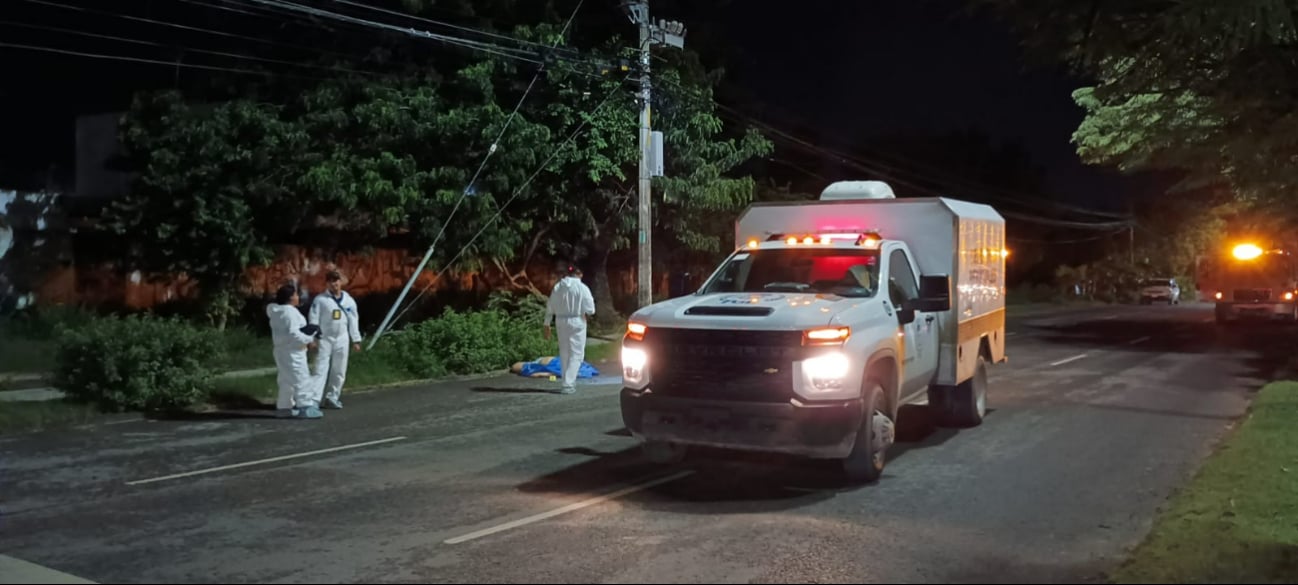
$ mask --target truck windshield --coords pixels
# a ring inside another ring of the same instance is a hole
[[[856,249],[814,248],[799,248],[744,251],[735,254],[704,288],[702,293],[770,292],[831,294],[847,297],[863,298],[875,296],[879,281],[879,254],[876,250]]]

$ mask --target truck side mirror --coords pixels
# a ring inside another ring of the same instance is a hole
[[[916,310],[911,308],[900,308],[897,312],[898,324],[904,326],[914,322],[916,320],[917,316]]]
[[[909,302],[905,308],[920,312],[941,312],[950,310],[951,304],[950,277],[946,275],[921,276],[920,289],[920,297]]]

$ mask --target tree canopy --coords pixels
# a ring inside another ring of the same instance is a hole
[[[509,33],[527,41],[583,51],[591,63],[549,62],[514,117],[509,118],[537,68],[496,54],[461,56],[431,64],[407,47],[417,39],[376,37],[375,50],[347,64],[349,72],[325,78],[277,78],[273,83],[223,87],[205,94],[171,92],[140,94],[124,120],[122,139],[131,165],[140,174],[131,193],[109,211],[108,221],[130,244],[133,265],[158,273],[184,273],[198,283],[213,319],[222,322],[232,309],[245,268],[270,261],[277,245],[296,242],[307,232],[328,228],[374,238],[404,234],[412,247],[422,248],[442,234],[433,267],[447,264],[472,240],[462,260],[469,268],[495,264],[521,289],[541,292],[527,278],[526,266],[538,252],[586,259],[608,303],[607,268],[609,252],[630,244],[639,153],[636,99],[619,68],[600,67],[627,56],[616,36],[582,47],[570,46],[556,24],[516,27]],[[769,152],[770,144],[755,133],[726,128],[714,112],[708,75],[696,59],[686,53],[655,65],[655,79],[674,89],[657,92],[655,127],[666,134],[669,176],[655,182],[657,236],[691,249],[718,252],[727,248],[724,212],[735,212],[753,197],[752,179],[733,175],[747,159]],[[466,185],[486,156],[489,161],[466,195]]]
[[[1087,115],[1073,137],[1079,153],[1086,162],[1116,166],[1127,171],[1172,169],[1185,174],[1181,189],[1224,187],[1243,200],[1261,202],[1287,201],[1298,182],[1298,55],[1298,0],[1180,0],[1156,3],[1146,0],[1115,0],[1080,3],[1063,0],[973,0],[975,5],[994,9],[1021,31],[1033,56],[1063,62],[1096,83],[1076,91],[1075,98]]]

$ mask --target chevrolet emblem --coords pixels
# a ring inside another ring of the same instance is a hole
[[[779,372],[779,370],[775,368],[768,368],[764,370],[765,375],[766,374],[775,374]]]

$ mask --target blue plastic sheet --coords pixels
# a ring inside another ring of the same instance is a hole
[[[523,364],[519,375],[526,377],[534,377],[538,375],[553,375],[557,377],[562,375],[561,364],[559,359],[555,358],[544,358],[532,362],[528,362]],[[588,363],[583,362],[579,370],[578,375],[578,379],[584,379],[596,377],[600,375],[599,371],[594,367]]]

